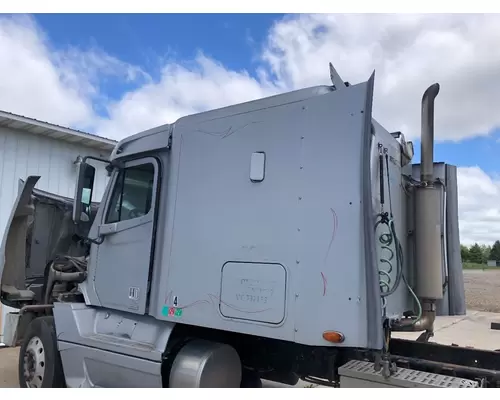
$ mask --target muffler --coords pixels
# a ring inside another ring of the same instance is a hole
[[[443,298],[442,258],[441,223],[442,218],[441,211],[442,198],[441,200],[442,187],[435,184],[434,171],[434,101],[439,92],[440,86],[436,83],[427,88],[422,97],[421,122],[421,147],[420,184],[415,186],[415,265],[416,285],[415,292],[421,304],[422,312],[419,319],[411,318],[404,319],[395,325],[394,330],[401,331],[426,331],[432,335],[434,322],[436,315],[435,301]]]
[[[442,259],[441,224],[442,217],[441,207],[442,201],[441,197],[442,187],[435,185],[434,170],[434,101],[439,92],[439,83],[430,86],[425,92],[422,99],[422,110],[421,118],[422,122],[421,139],[421,183],[416,187],[415,198],[415,241],[416,261],[415,265],[416,271],[416,295],[423,300],[437,300],[443,298]]]

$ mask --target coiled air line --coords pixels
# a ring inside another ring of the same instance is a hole
[[[378,236],[382,251],[386,251],[390,254],[385,258],[381,257],[380,261],[383,265],[379,267],[378,271],[379,275],[379,283],[382,301],[382,308],[384,319],[386,316],[387,297],[394,293],[399,286],[402,280],[412,296],[415,300],[418,308],[417,317],[413,322],[413,324],[420,320],[422,313],[422,308],[419,300],[404,276],[403,265],[403,250],[400,242],[397,236],[393,216],[392,202],[390,182],[389,163],[388,149],[383,147],[381,143],[378,144],[379,156],[379,175],[381,212],[376,216],[375,233],[379,227],[386,225],[388,233],[383,233]],[[384,178],[386,178],[388,191],[389,203],[389,212],[384,211],[385,195]],[[393,283],[392,277],[393,266],[395,260],[396,276]],[[386,176],[384,176],[384,157],[385,161]]]

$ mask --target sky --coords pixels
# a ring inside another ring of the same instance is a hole
[[[0,109],[116,139],[159,125],[172,122],[185,115],[313,85],[330,84],[328,63],[332,62],[343,79],[353,84],[365,81],[375,69],[374,117],[390,131],[401,131],[418,146],[420,130],[420,102],[423,91],[432,83],[439,82],[442,88],[436,102],[436,136],[435,159],[458,166],[460,235],[463,243],[491,243],[500,238],[500,161],[496,156],[500,148],[500,52],[496,50],[500,39],[500,15],[476,14],[404,14],[396,15],[342,14],[286,15],[274,14],[96,15],[39,14],[35,15],[0,15]]]

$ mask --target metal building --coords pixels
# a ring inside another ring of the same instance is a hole
[[[19,181],[31,175],[41,176],[36,188],[67,197],[73,197],[76,178],[76,166],[75,162],[78,156],[90,155],[106,159],[110,154],[116,142],[112,140],[18,115],[0,111],[0,240],[3,235],[10,212],[18,192]],[[107,181],[107,174],[103,163],[95,162],[96,172],[96,177],[93,200],[98,201],[102,197]],[[3,322],[8,309],[0,304],[0,344],[3,338]]]

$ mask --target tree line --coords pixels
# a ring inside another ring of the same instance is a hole
[[[476,243],[470,246],[461,245],[461,253],[462,261],[470,263],[483,264],[490,260],[500,261],[500,242],[498,239],[492,246],[486,245],[480,245]]]

